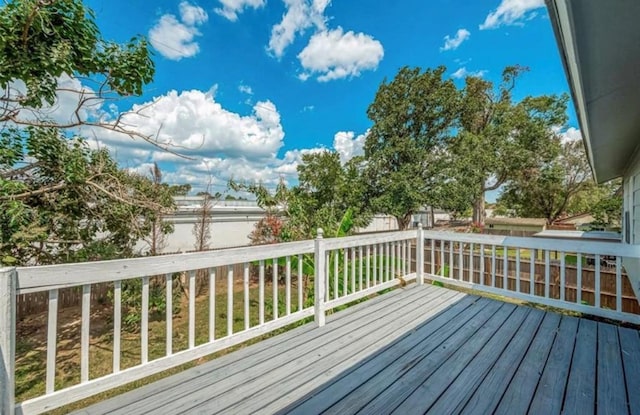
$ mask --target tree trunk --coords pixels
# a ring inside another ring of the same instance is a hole
[[[483,190],[473,203],[473,223],[484,226],[485,220],[485,193]]]
[[[430,221],[429,228],[434,228],[435,226],[435,217],[434,210],[433,206],[430,206]]]
[[[396,216],[399,231],[400,230],[407,230],[409,226],[412,215],[410,213],[403,216]]]

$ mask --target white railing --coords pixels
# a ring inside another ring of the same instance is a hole
[[[191,361],[291,324],[313,318],[317,326],[323,326],[327,311],[364,298],[376,292],[415,280],[420,284],[426,279],[569,310],[640,324],[640,309],[622,266],[622,257],[640,258],[640,248],[615,243],[523,238],[425,231],[418,230],[324,239],[321,230],[315,240],[196,253],[111,261],[22,268],[5,268],[0,270],[0,413],[40,413]],[[16,377],[16,295],[48,291],[49,300],[46,321],[46,366],[43,371],[44,391],[39,395],[15,404]],[[57,370],[60,366],[59,295],[69,289],[81,290],[82,296],[79,317],[79,330],[72,346],[79,350],[77,384],[62,383]],[[112,358],[107,375],[92,372],[91,335],[92,313],[91,290],[97,284],[109,284],[111,294],[107,304],[112,307]],[[125,336],[133,336],[122,325],[128,311],[124,306],[133,281],[139,297],[136,363],[120,361],[130,350],[124,347]],[[163,327],[165,348],[150,354],[150,302],[159,289],[166,303],[164,326],[156,321],[154,327]],[[186,293],[186,331],[184,347],[175,343],[173,307],[174,295],[181,287]],[[206,315],[205,329],[196,327],[197,316]],[[206,294],[197,296],[197,285],[204,283]],[[313,276],[313,288],[307,286]]]
[[[0,352],[2,356],[0,371],[0,413],[40,413],[90,396],[194,360],[313,316],[318,327],[324,325],[326,311],[366,297],[374,293],[415,279],[414,264],[422,262],[423,230],[324,239],[320,229],[315,240],[205,252],[121,260],[33,267],[0,269]],[[45,385],[44,394],[15,403],[16,374],[16,295],[48,291]],[[79,383],[57,388],[60,344],[58,299],[61,291],[78,288],[82,293],[79,334],[75,340],[79,353]],[[111,373],[97,376],[91,372],[90,349],[92,312],[91,291],[94,284],[110,284],[113,324]],[[132,290],[139,296],[139,309],[135,310],[139,323],[139,362],[129,368],[122,363],[125,310],[123,304]],[[163,356],[151,357],[149,343],[151,293],[160,290],[165,304],[165,348]],[[179,288],[187,292],[187,347],[178,351],[174,341],[174,295]],[[208,334],[196,336],[196,316],[198,305],[208,316]],[[197,296],[197,286],[205,280],[206,296]],[[314,276],[314,288],[306,290],[306,282]],[[221,316],[226,319],[222,328],[217,318]],[[242,309],[241,316],[234,316],[238,309]],[[412,252],[417,252],[418,258],[412,258]]]
[[[511,237],[427,231],[424,233],[426,278],[448,284],[479,290],[490,293],[577,312],[633,323],[640,324],[640,307],[622,265],[622,258],[640,258],[640,247],[612,242]]]

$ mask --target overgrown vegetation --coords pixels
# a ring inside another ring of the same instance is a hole
[[[155,230],[160,214],[173,209],[171,188],[120,168],[107,150],[90,146],[85,137],[101,130],[154,142],[153,138],[130,129],[120,122],[121,118],[111,119],[98,109],[101,101],[142,94],[142,87],[153,79],[154,69],[145,38],[138,37],[121,44],[103,40],[95,23],[93,13],[78,0],[20,0],[3,4],[0,8],[0,78],[0,208],[0,263],[8,265],[47,264],[132,256],[134,242]],[[52,117],[52,109],[61,94],[71,95],[77,104],[64,119]],[[170,230],[163,224],[160,233]],[[63,88],[61,81],[68,81]]]

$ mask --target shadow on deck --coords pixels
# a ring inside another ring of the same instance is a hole
[[[488,413],[521,414],[589,413],[640,414],[640,336],[637,330],[542,311],[427,285],[419,287],[414,285],[389,293],[330,316],[325,327],[318,329],[309,324],[253,345],[192,369],[90,407],[80,412],[85,414],[202,413],[252,414],[257,413],[413,414],[418,413],[449,414],[484,414]]]

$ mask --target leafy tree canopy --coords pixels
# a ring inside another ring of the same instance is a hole
[[[262,183],[246,184],[230,181],[231,190],[249,192],[255,196],[259,205],[267,210],[268,220],[263,221],[254,233],[256,240],[274,242],[277,234],[277,241],[287,241],[314,238],[318,228],[323,228],[327,237],[350,234],[356,226],[366,226],[371,219],[371,215],[366,203],[364,179],[362,175],[362,158],[355,158],[342,165],[338,153],[330,151],[304,154],[301,163],[298,167],[299,185],[289,188],[282,180],[272,193]],[[281,216],[284,220],[274,219]]]
[[[513,101],[512,93],[518,79],[526,69],[517,66],[504,68],[501,84],[496,89],[491,82],[477,77],[467,77],[461,93],[458,132],[451,146],[451,163],[455,163],[456,180],[472,192],[474,222],[484,224],[485,192],[497,189],[515,177],[520,172],[535,168],[539,160],[552,158],[557,142],[556,131],[566,123],[566,112],[567,96],[546,95],[535,97],[528,96],[518,102]]]
[[[390,214],[396,218],[401,229],[407,229],[412,214],[421,207],[434,202],[433,191],[441,181],[440,173],[446,145],[453,133],[460,96],[455,85],[450,79],[444,79],[445,66],[423,71],[419,68],[403,67],[391,82],[384,81],[380,86],[373,102],[368,108],[367,115],[374,123],[365,141],[366,179],[369,186],[368,198],[375,212]]]
[[[120,123],[120,118],[110,121],[87,118],[86,107],[114,98],[140,94],[144,85],[152,80],[154,69],[145,39],[137,36],[122,45],[102,39],[95,23],[93,13],[78,0],[16,0],[0,6],[0,112],[0,262],[7,264],[51,263],[92,259],[101,259],[131,255],[135,240],[149,233],[159,214],[173,208],[173,190],[168,186],[120,169],[106,150],[92,148],[81,135],[80,127],[101,128],[154,142],[151,138],[139,133]],[[51,118],[47,109],[55,105],[61,90],[59,80],[64,76],[75,78],[81,84],[92,83],[92,87],[63,91],[77,96],[77,105],[69,122],[61,123]]]
[[[571,201],[580,192],[587,188],[591,180],[591,172],[587,163],[582,141],[573,141],[561,144],[555,139],[550,147],[552,151],[544,157],[540,156],[537,163],[515,173],[512,180],[508,181],[500,197],[500,202],[514,209],[517,215],[527,217],[543,217],[550,224],[567,213]]]

